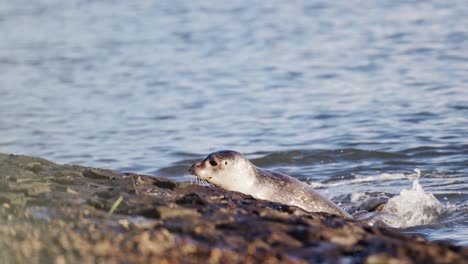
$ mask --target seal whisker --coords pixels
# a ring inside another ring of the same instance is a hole
[[[191,174],[192,173],[187,173],[183,175],[188,178],[188,181],[192,184],[194,184],[204,186],[209,186],[213,187],[214,185],[209,182],[205,179],[197,175]]]
[[[200,185],[204,186],[208,186],[213,187],[215,186],[207,180],[202,178],[198,176],[198,180],[199,178]]]
[[[196,176],[188,172],[185,172],[187,173],[183,173],[185,174],[183,175],[186,180],[190,183],[192,184],[196,183],[196,178],[195,178]]]

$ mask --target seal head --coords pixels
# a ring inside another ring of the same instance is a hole
[[[253,167],[249,160],[245,159],[242,154],[235,151],[225,150],[224,151],[220,151],[209,154],[205,159],[192,165],[188,172],[216,186],[229,190],[247,193],[250,189],[255,184],[256,178],[251,176],[254,174]]]
[[[250,195],[257,198],[299,207],[307,211],[314,212],[325,212],[339,215],[349,219],[353,219],[351,215],[344,211],[331,201],[321,195],[306,184],[288,175],[271,171],[257,167],[253,164],[241,154],[235,151],[225,150],[209,154],[205,159],[192,165],[188,172],[197,177],[214,185],[231,191],[235,191]]]

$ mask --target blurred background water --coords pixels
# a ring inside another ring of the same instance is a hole
[[[88,0],[0,1],[0,152],[39,156],[60,163],[77,164],[163,176],[181,181],[190,164],[217,150],[232,149],[245,153],[256,165],[287,173],[312,184],[321,184],[319,191],[339,204],[349,204],[353,193],[397,195],[404,188],[411,188],[411,182],[399,176],[419,168],[422,172],[420,182],[425,191],[432,193],[444,204],[455,206],[454,210],[435,224],[404,231],[423,233],[431,239],[444,239],[468,246],[468,15],[468,4],[464,1],[228,1],[89,1]],[[355,181],[369,176],[370,181]]]

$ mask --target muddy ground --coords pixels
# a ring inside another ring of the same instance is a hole
[[[402,234],[396,231],[374,227],[322,213],[309,213],[297,208],[254,199],[248,196],[215,188],[171,181],[167,179],[134,174],[121,174],[114,171],[71,165],[61,165],[39,158],[23,156],[0,154],[0,263],[257,263],[468,263],[468,248],[454,245],[447,242],[430,242],[421,237]],[[112,213],[108,213],[121,196],[121,202]]]

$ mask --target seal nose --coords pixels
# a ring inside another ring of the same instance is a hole
[[[194,168],[196,164],[192,164],[192,166],[188,169],[188,173],[193,174],[194,172]]]
[[[198,166],[199,168],[201,164],[200,162],[196,162],[198,163],[194,163],[188,170],[188,173],[195,175],[195,170]]]

